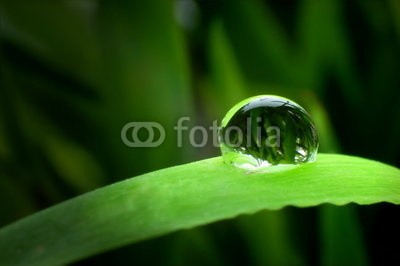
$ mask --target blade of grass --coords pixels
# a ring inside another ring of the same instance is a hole
[[[220,21],[215,21],[210,28],[210,43],[209,54],[212,72],[214,86],[213,87],[213,100],[218,102],[214,105],[224,112],[239,101],[247,96],[248,96],[245,92],[246,87],[244,79],[242,76],[241,70],[236,58],[234,52],[228,39],[223,25]],[[225,99],[222,102],[221,99]]]
[[[244,232],[244,237],[249,247],[250,257],[252,258],[251,265],[305,265],[302,259],[303,259],[293,245],[293,240],[290,235],[287,212],[279,211],[265,211],[249,216],[242,216],[237,219],[240,229]]]
[[[320,83],[324,73],[320,70],[330,66],[337,76],[346,99],[350,105],[359,105],[363,95],[356,72],[353,55],[349,44],[348,35],[344,26],[344,8],[340,2],[331,0],[320,2],[307,0],[303,0],[301,6],[298,24],[299,40],[305,57],[302,65],[301,78],[305,78],[305,84],[311,87],[316,88],[323,89]]]
[[[274,210],[290,205],[302,207],[313,206],[323,203],[341,205],[351,202],[362,204],[370,204],[383,201],[400,204],[400,169],[378,162],[356,157],[320,153],[317,162],[294,167],[273,167],[269,172],[257,173],[247,173],[233,167],[223,164],[221,157],[214,158],[152,172],[99,189],[70,200],[16,222],[0,230],[0,265],[19,265],[23,264],[38,265],[63,264],[83,258],[100,252],[127,244],[162,235],[181,229],[189,228],[236,216],[240,214],[249,214],[265,209]]]
[[[271,9],[260,1],[226,1],[221,9],[223,21],[226,27],[228,36],[236,53],[245,78],[252,80],[267,81],[275,83],[290,84],[296,83],[296,78],[294,77],[295,63],[297,66],[292,54],[290,41],[286,33],[274,15]]]
[[[320,260],[320,265],[326,266],[341,265],[368,265],[368,262],[363,239],[361,229],[355,208],[351,205],[341,208],[335,206],[325,205],[320,210],[322,250]]]
[[[101,124],[106,136],[107,151],[105,157],[107,166],[112,164],[119,176],[128,177],[134,173],[141,173],[146,172],[150,169],[160,169],[174,164],[178,161],[186,161],[190,153],[177,147],[174,138],[168,138],[156,149],[129,149],[121,142],[120,133],[125,124],[132,121],[153,121],[161,124],[166,131],[167,136],[175,134],[174,127],[178,119],[185,116],[192,117],[193,112],[191,98],[190,74],[183,32],[177,26],[174,17],[173,2],[156,0],[151,2],[145,1],[122,1],[118,2],[102,1],[98,12],[101,44],[104,50],[103,66],[100,89],[104,105],[96,116]],[[137,161],[143,162],[133,169],[131,164]],[[99,153],[105,153],[103,148]]]
[[[183,231],[175,235],[175,239],[168,244],[169,249],[162,265],[217,265],[221,266],[226,265],[216,245],[216,241],[205,228],[196,228],[191,230]]]

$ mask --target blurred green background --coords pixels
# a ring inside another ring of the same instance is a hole
[[[149,171],[219,155],[211,140],[205,148],[190,147],[188,132],[183,134],[183,147],[177,147],[175,126],[179,117],[190,116],[190,125],[211,126],[214,120],[220,121],[229,108],[246,97],[261,94],[275,94],[290,98],[304,106],[316,122],[320,137],[320,152],[337,152],[367,157],[400,167],[400,0],[321,1],[309,0],[262,1],[162,0],[97,1],[83,0],[45,1],[14,1],[0,0],[0,225],[5,225],[29,214],[90,190]],[[290,207],[280,211],[264,212],[173,234],[104,253],[77,263],[81,265],[119,263],[145,265],[385,265],[399,265],[400,207],[388,204],[379,204],[370,206],[324,206],[302,209]],[[121,140],[121,128],[130,121],[156,121],[166,129],[166,141],[158,148],[129,148]]]

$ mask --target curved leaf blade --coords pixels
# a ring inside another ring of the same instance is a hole
[[[253,213],[265,209],[275,210],[290,205],[305,207],[326,203],[341,205],[353,202],[360,204],[371,204],[383,201],[400,204],[400,170],[382,163],[361,158],[349,156],[328,154],[319,154],[317,162],[289,168],[273,167],[271,172],[257,173],[247,173],[224,164],[219,157],[164,169],[146,174],[98,189],[35,214],[12,224],[0,230],[0,265],[14,264],[45,265],[62,264],[77,260],[116,247],[169,233],[181,229],[189,228],[240,215]]]

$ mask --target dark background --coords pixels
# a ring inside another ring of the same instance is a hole
[[[67,0],[63,1],[12,1],[0,0],[0,225],[5,225],[27,215],[87,191],[133,176],[165,167],[219,155],[219,150],[210,144],[204,148],[192,148],[184,137],[184,147],[177,147],[174,127],[179,117],[189,116],[191,125],[210,126],[214,120],[220,121],[229,108],[246,97],[261,94],[276,94],[295,100],[308,110],[317,125],[320,138],[320,152],[334,152],[362,156],[400,167],[400,2],[396,0],[320,1],[194,1],[190,0],[112,1]],[[399,265],[400,211],[398,206],[383,203],[370,206],[326,206],[302,209],[288,207],[281,211],[264,212],[173,234],[108,252],[84,261],[79,264],[105,264],[110,262],[170,265],[204,264],[215,265]],[[126,147],[120,137],[122,127],[130,121],[156,121],[166,128],[166,140],[161,146],[153,149]]]

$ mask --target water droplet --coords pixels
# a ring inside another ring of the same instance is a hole
[[[226,115],[223,120],[219,133],[219,140],[223,158],[226,163],[231,164],[237,167],[249,170],[264,169],[265,167],[279,165],[292,165],[315,161],[318,148],[318,136],[314,125],[308,113],[298,104],[288,99],[282,97],[271,95],[262,95],[249,98],[242,101],[233,107]]]

